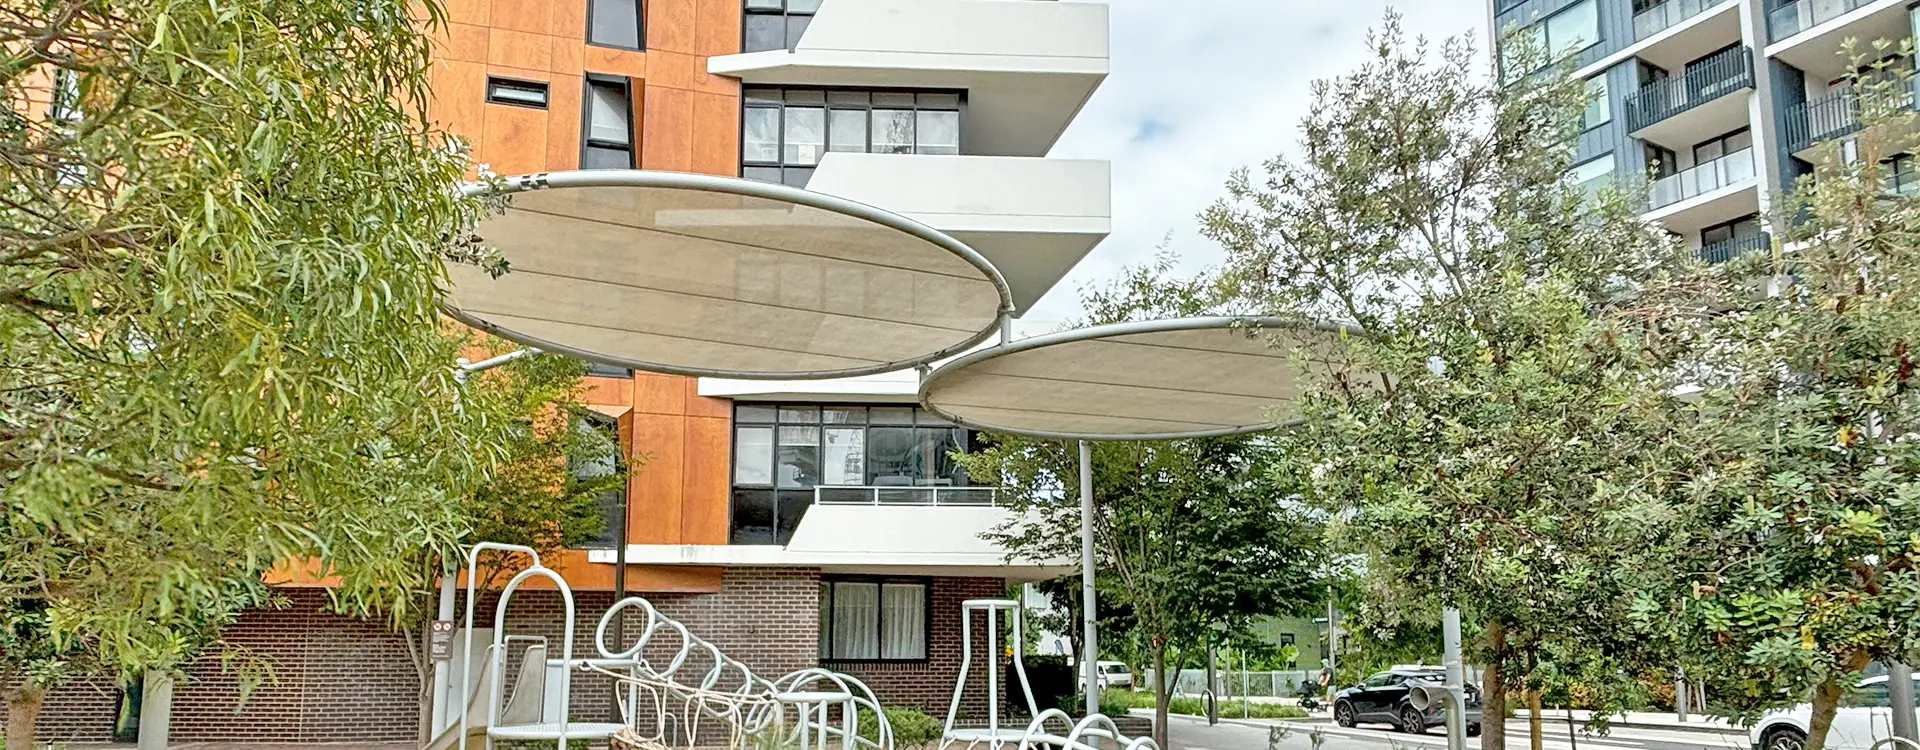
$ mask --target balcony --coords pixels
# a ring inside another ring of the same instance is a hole
[[[1842,77],[1853,67],[1842,51],[1846,39],[1857,40],[1856,53],[1873,57],[1873,42],[1884,39],[1897,43],[1910,37],[1912,33],[1906,7],[1908,0],[1800,0],[1780,6],[1767,14],[1770,41],[1766,53],[1805,71],[1809,80],[1832,80]]]
[[[790,48],[713,57],[708,60],[709,73],[736,77],[748,84],[766,84],[966,90],[968,105],[963,127],[968,134],[968,153],[999,156],[1044,156],[1109,72],[1108,6],[1098,3],[991,0],[824,0]]]
[[[1789,149],[1802,159],[1810,159],[1809,150],[1820,143],[1856,133],[1862,129],[1865,111],[1870,105],[1879,114],[1912,109],[1915,101],[1915,85],[1920,79],[1909,75],[1905,80],[1883,89],[1879,89],[1866,96],[1850,88],[1845,88],[1792,107],[1786,112],[1784,137]]]
[[[1634,16],[1633,23],[1636,41],[1645,40],[1700,14],[1725,3],[1730,5],[1732,0],[1669,0],[1642,11]]]
[[[821,486],[815,488],[815,505],[963,507],[992,507],[999,504],[1000,496],[998,488],[989,487],[895,486]]]
[[[1702,247],[1697,251],[1697,255],[1704,261],[1711,264],[1723,263],[1746,254],[1771,250],[1772,240],[1770,233],[1763,232],[1756,235],[1735,238]]]
[[[1752,149],[1744,149],[1658,180],[1652,185],[1650,206],[1654,211],[1755,179],[1755,163]]]
[[[872,205],[919,221],[967,243],[994,264],[1007,279],[1020,311],[1027,310],[1111,231],[1111,189],[1110,164],[1100,161],[1000,157],[843,153],[826,153],[807,185],[807,189]]]
[[[1730,95],[1751,89],[1754,85],[1751,48],[1734,47],[1688,65],[1683,75],[1650,83],[1631,94],[1627,100],[1627,125],[1633,136],[1679,150],[1716,135],[1736,129],[1748,121],[1745,97]]]

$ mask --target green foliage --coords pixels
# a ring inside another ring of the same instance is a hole
[[[1155,707],[1153,693],[1137,693],[1122,689],[1110,689],[1101,691],[1098,707],[1100,713],[1113,717],[1127,715],[1132,709],[1141,708],[1150,709]],[[1055,706],[1073,716],[1084,715],[1085,704],[1085,692],[1080,692],[1070,695],[1060,696]]]
[[[488,205],[457,198],[453,189],[469,167],[462,148],[422,126],[430,46],[418,20],[439,21],[439,4],[384,0],[313,3],[276,0],[79,0],[14,6],[0,37],[0,265],[0,614],[12,642],[0,655],[0,684],[27,675],[43,686],[76,668],[136,673],[193,659],[224,620],[259,598],[240,595],[278,563],[320,561],[309,573],[336,576],[342,602],[404,602],[416,572],[408,549],[450,549],[469,528],[453,499],[473,490],[502,453],[512,421],[498,400],[471,394],[454,410],[460,388],[450,367],[465,339],[444,333],[439,312],[447,262],[500,263],[480,249],[470,229]]]
[[[1643,418],[1672,425],[1670,474],[1647,512],[1669,519],[1669,533],[1650,554],[1633,612],[1650,632],[1681,647],[1690,678],[1707,680],[1710,695],[1739,715],[1815,695],[1814,730],[1807,747],[1820,748],[1824,717],[1870,660],[1911,659],[1920,649],[1920,409],[1913,351],[1920,339],[1919,204],[1910,194],[1889,192],[1889,159],[1911,155],[1916,117],[1900,103],[1906,89],[1885,66],[1868,65],[1856,88],[1866,121],[1851,159],[1822,159],[1781,210],[1781,249],[1752,255],[1675,284],[1665,305],[1647,313],[1662,324],[1656,344],[1673,365],[1673,381],[1697,388],[1694,398],[1649,407]],[[1867,57],[1893,56],[1884,44]]]
[[[1662,426],[1639,419],[1639,406],[1664,397],[1638,328],[1617,314],[1645,303],[1649,280],[1683,272],[1691,263],[1676,243],[1645,224],[1624,190],[1588,191],[1564,181],[1586,93],[1579,81],[1548,75],[1500,85],[1484,74],[1467,42],[1407,42],[1391,14],[1368,62],[1352,74],[1316,83],[1314,112],[1305,120],[1299,156],[1268,161],[1261,180],[1241,171],[1227,184],[1228,196],[1204,215],[1204,232],[1228,251],[1220,288],[1237,306],[1294,320],[1354,322],[1370,333],[1298,352],[1308,374],[1299,428],[1282,433],[1269,467],[1277,479],[1335,518],[1330,532],[1360,574],[1353,591],[1366,637],[1397,650],[1431,641],[1440,605],[1454,605],[1485,628],[1486,661],[1505,688],[1539,687],[1529,671],[1557,647],[1585,654],[1660,658],[1660,645],[1636,638],[1623,616],[1633,583],[1622,569],[1657,533],[1628,470],[1661,443]]]
[[[942,722],[915,708],[907,707],[885,707],[883,711],[892,730],[896,748],[913,748],[930,744],[940,739],[944,730]],[[871,712],[862,712],[859,717],[859,736],[877,743],[879,735],[878,717]]]

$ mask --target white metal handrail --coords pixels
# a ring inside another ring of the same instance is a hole
[[[825,505],[987,507],[999,505],[999,489],[992,487],[916,486],[819,486],[814,488],[816,503]]]

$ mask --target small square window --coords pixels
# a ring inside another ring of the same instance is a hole
[[[588,0],[588,42],[592,44],[637,50],[643,49],[640,0]]]
[[[549,88],[547,83],[495,77],[489,77],[487,81],[487,99],[489,103],[545,109],[548,103],[548,94]]]

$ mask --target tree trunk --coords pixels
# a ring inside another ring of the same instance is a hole
[[[46,691],[44,688],[22,686],[6,693],[7,718],[5,728],[5,750],[33,750],[38,715],[42,707]]]
[[[1526,692],[1529,711],[1529,737],[1531,750],[1543,750],[1543,704],[1541,694],[1537,688],[1529,687]]]
[[[1481,725],[1481,750],[1505,750],[1506,693],[1504,684],[1505,676],[1502,662],[1506,649],[1506,631],[1503,624],[1496,622],[1489,624],[1487,630],[1489,657],[1482,681],[1483,718]]]
[[[1156,744],[1162,748],[1169,748],[1168,731],[1168,719],[1171,695],[1170,683],[1166,680],[1166,638],[1157,636],[1149,643],[1153,653],[1154,670],[1161,684],[1156,692],[1153,737]]]
[[[1839,702],[1843,696],[1844,689],[1837,677],[1830,676],[1814,689],[1812,704],[1812,713],[1809,723],[1809,730],[1805,745],[1805,750],[1823,750]]]

